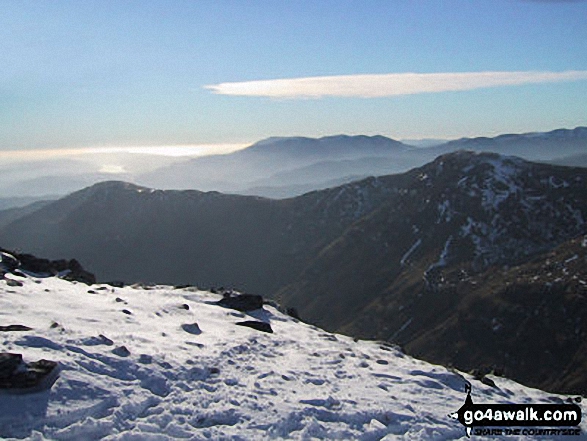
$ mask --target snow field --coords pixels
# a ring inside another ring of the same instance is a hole
[[[2,351],[22,353],[26,362],[44,358],[60,362],[61,375],[50,391],[24,395],[0,394],[0,437],[15,438],[73,440],[158,440],[355,439],[360,440],[399,439],[465,439],[464,427],[447,416],[461,407],[465,398],[465,378],[472,382],[475,402],[522,403],[552,402],[553,396],[501,378],[493,378],[499,388],[491,388],[470,377],[408,357],[394,347],[375,342],[355,341],[348,337],[332,334],[289,317],[270,306],[245,314],[213,304],[222,296],[196,290],[158,286],[149,288],[92,286],[52,278],[7,276],[24,284],[13,287],[0,280],[0,325],[19,324],[30,326],[34,331],[1,333]],[[271,324],[273,335],[234,324],[244,320],[261,320]]]

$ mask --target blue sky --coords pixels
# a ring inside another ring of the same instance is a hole
[[[479,0],[386,0],[244,1],[202,0],[179,1],[1,0],[0,13],[0,150],[81,148],[107,146],[150,146],[249,143],[270,136],[322,136],[336,134],[383,134],[397,139],[435,137],[444,138],[546,130],[587,124],[587,1]],[[309,92],[304,83],[317,77],[319,94]],[[439,85],[425,92],[411,83]],[[501,80],[487,88],[486,78],[494,81],[497,75]],[[503,85],[505,75],[515,84]],[[463,81],[454,75],[466,73]]]

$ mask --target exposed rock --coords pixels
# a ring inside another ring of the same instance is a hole
[[[261,295],[247,294],[242,294],[231,292],[226,292],[221,300],[217,302],[218,305],[244,312],[262,308],[263,306],[263,298]]]
[[[64,259],[56,260],[50,260],[36,257],[29,254],[23,254],[14,252],[10,253],[4,250],[0,249],[0,266],[6,271],[19,275],[24,275],[21,271],[29,272],[37,274],[50,275],[57,275],[64,272],[63,278],[72,281],[78,281],[89,285],[96,283],[96,279],[93,274],[85,270],[77,260],[73,259],[68,261]]]
[[[268,333],[273,333],[273,331],[269,323],[258,321],[244,321],[242,322],[237,322],[236,325],[242,326],[249,327],[256,330]]]
[[[286,310],[286,314],[293,318],[298,319],[296,320],[301,320],[298,310],[294,307],[288,307]]]
[[[9,353],[0,353],[0,390],[15,393],[30,393],[48,389],[53,385],[58,376],[59,370],[59,366],[57,362],[42,359],[38,361],[29,363],[24,362],[21,354]]]
[[[29,327],[22,325],[8,325],[6,326],[0,326],[0,332],[4,332],[23,331],[29,331],[33,329]]]
[[[123,288],[125,285],[125,283],[121,281],[113,281],[105,283],[113,287],[118,288]]]
[[[189,324],[182,324],[181,327],[183,330],[189,333],[194,335],[198,335],[202,333],[202,332],[198,324],[194,322],[195,323]]]
[[[20,281],[8,278],[5,278],[6,282],[7,285],[11,287],[22,287],[23,285],[24,284]]]
[[[126,347],[127,346],[119,346],[112,350],[112,353],[121,357],[126,357],[130,356],[131,353],[130,352]]]

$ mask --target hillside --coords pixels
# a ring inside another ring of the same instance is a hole
[[[561,297],[559,291],[545,288],[546,281],[513,286],[504,273],[495,274],[495,268],[519,266],[538,258],[536,265],[548,267],[550,259],[542,254],[584,233],[587,199],[585,170],[550,167],[493,155],[463,153],[442,156],[433,163],[404,176],[409,179],[396,189],[402,198],[392,199],[355,223],[313,259],[293,283],[281,289],[277,297],[283,302],[298,307],[302,316],[329,329],[366,338],[386,339],[402,344],[408,352],[429,360],[455,365],[462,369],[498,369],[527,384],[552,390],[572,390],[578,393],[587,393],[587,378],[572,359],[581,353],[580,336],[586,332],[584,300],[575,288],[578,280],[587,281],[580,269],[586,260],[578,254],[579,265],[560,275],[559,282],[568,294]],[[549,305],[556,304],[565,311],[559,319],[575,323],[561,332],[560,321],[545,320],[545,314],[555,314],[546,309],[535,312],[533,292],[540,288]],[[514,334],[503,333],[505,341],[497,340],[492,324],[508,322],[515,330]],[[509,308],[500,308],[499,293],[507,287]],[[473,289],[468,281],[475,275],[480,277]],[[521,311],[513,318],[506,313],[512,309]],[[543,360],[539,368],[527,360]],[[565,335],[553,342],[551,336],[561,333]],[[535,340],[537,328],[545,338]],[[493,274],[490,285],[486,278]],[[580,299],[576,306],[571,299]]]
[[[478,358],[471,349],[481,341],[466,331],[458,344],[465,348],[456,355],[452,350],[454,333],[447,331],[445,339],[436,341],[448,358],[443,358],[419,339],[435,327],[450,326],[455,309],[471,307],[476,291],[464,288],[448,288],[447,279],[479,277],[491,269],[524,265],[584,233],[587,214],[587,170],[533,163],[516,158],[484,153],[458,152],[441,156],[429,164],[402,174],[368,179],[290,199],[281,200],[189,191],[160,191],[118,182],[98,184],[52,203],[0,229],[0,243],[52,258],[76,258],[103,282],[115,280],[231,287],[277,299],[285,305],[296,307],[304,319],[332,331],[397,342],[421,356],[465,369],[494,367],[508,371],[513,378],[550,390],[562,390],[583,393],[587,388],[587,378],[569,361],[569,371],[561,374],[556,363],[546,364],[541,375],[531,375],[529,366],[497,352]],[[535,357],[553,348],[546,342],[530,346],[525,339],[510,339],[512,353],[531,346]],[[532,314],[523,324],[527,340],[535,323],[551,323],[542,331],[554,333],[556,325]],[[559,341],[557,348],[573,357],[581,349],[570,336]],[[584,309],[572,307],[565,319],[577,320],[579,336],[584,330]],[[512,307],[530,310],[530,300],[522,294],[512,300]],[[564,281],[584,280],[579,272],[564,274]],[[506,281],[497,278],[493,286],[506,286]]]
[[[191,288],[177,289],[168,286],[130,287],[119,288],[108,285],[87,285],[29,273],[18,275],[9,272],[0,282],[0,325],[21,325],[21,329],[3,330],[3,350],[22,355],[26,363],[41,359],[58,362],[59,376],[50,389],[30,394],[13,394],[3,391],[0,407],[0,436],[35,439],[163,439],[338,439],[385,440],[401,437],[412,439],[465,439],[465,429],[448,415],[464,404],[466,381],[471,384],[476,403],[561,403],[567,398],[529,389],[507,379],[489,376],[482,380],[408,357],[393,346],[331,334],[288,317],[269,305],[245,313],[217,305],[222,296]],[[270,325],[273,334],[237,325],[244,321],[260,321]]]

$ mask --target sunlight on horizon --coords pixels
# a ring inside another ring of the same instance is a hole
[[[240,150],[252,144],[253,143],[225,143],[221,144],[206,144],[155,146],[111,146],[79,148],[16,150],[0,151],[0,161],[10,162],[33,161],[38,161],[42,160],[103,154],[113,154],[122,153],[172,157],[194,157],[219,154],[225,154]]]

